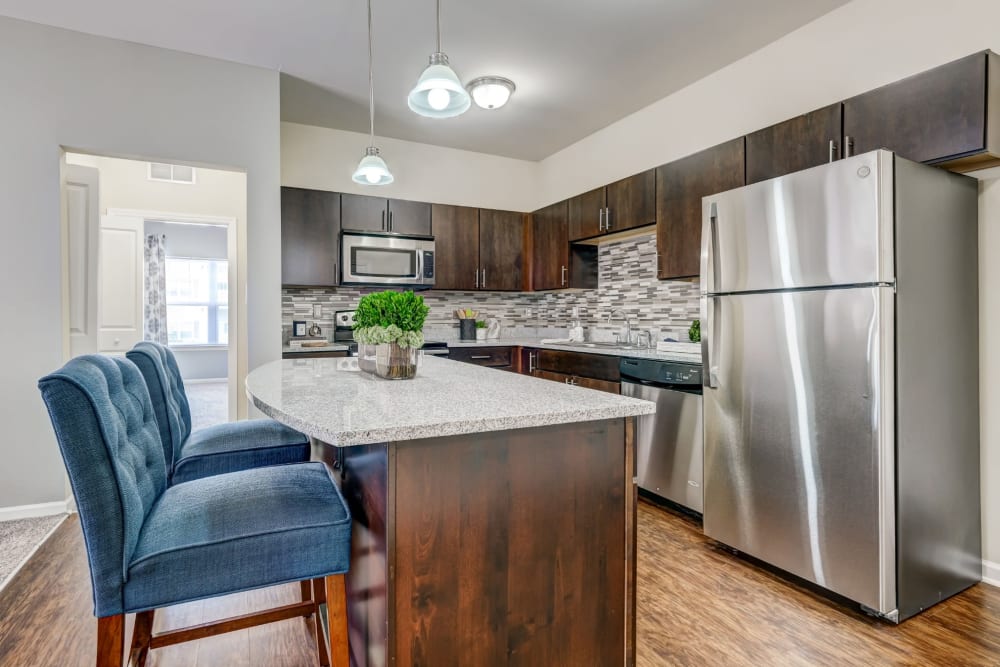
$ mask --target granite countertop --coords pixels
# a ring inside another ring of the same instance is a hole
[[[339,446],[347,446],[628,417],[655,413],[655,403],[424,355],[416,377],[411,380],[384,380],[359,371],[356,358],[291,359],[267,363],[248,374],[245,387],[250,401],[265,414],[322,441]]]
[[[470,341],[454,340],[448,341],[449,347],[463,348],[468,347],[505,347],[516,346],[578,352],[636,359],[647,359],[669,361],[682,361],[696,363],[701,363],[700,345],[693,353],[673,352],[658,352],[654,349],[629,349],[598,347],[593,348],[555,343],[541,343],[542,339],[532,338],[501,338],[482,341]]]
[[[294,354],[299,353],[322,352],[348,351],[348,345],[331,343],[327,345],[314,347],[299,347],[293,348],[286,344],[282,346],[282,354]]]

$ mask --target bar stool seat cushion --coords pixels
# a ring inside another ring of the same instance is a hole
[[[307,461],[310,456],[310,444],[307,436],[272,419],[255,419],[214,425],[193,431],[181,446],[180,455],[173,470],[172,483],[176,484],[208,476],[260,467]]]
[[[323,463],[305,463],[252,469],[202,478],[167,488],[147,516],[128,567],[124,593],[125,610],[134,612],[176,603],[348,571],[351,522],[347,508]]]

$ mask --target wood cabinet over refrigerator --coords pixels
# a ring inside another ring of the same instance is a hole
[[[744,137],[740,137],[662,166],[656,169],[657,215],[657,274],[659,279],[681,279],[698,277],[700,272],[702,201],[703,197],[745,185]]]

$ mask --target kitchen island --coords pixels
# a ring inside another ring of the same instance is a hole
[[[360,667],[388,665],[436,666],[441,665],[616,665],[634,663],[635,500],[632,418],[656,410],[652,403],[426,356],[415,380],[385,381],[358,371],[356,359],[301,359],[272,362],[253,371],[247,378],[247,396],[262,412],[311,436],[314,457],[333,467],[354,519],[351,571],[348,575],[348,616],[352,662]]]

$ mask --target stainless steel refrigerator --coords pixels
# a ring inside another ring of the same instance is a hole
[[[702,330],[704,372],[704,530],[716,540],[856,602],[869,611],[897,622],[981,580],[978,370],[978,192],[976,180],[905,160],[887,151],[874,151],[703,199]]]

